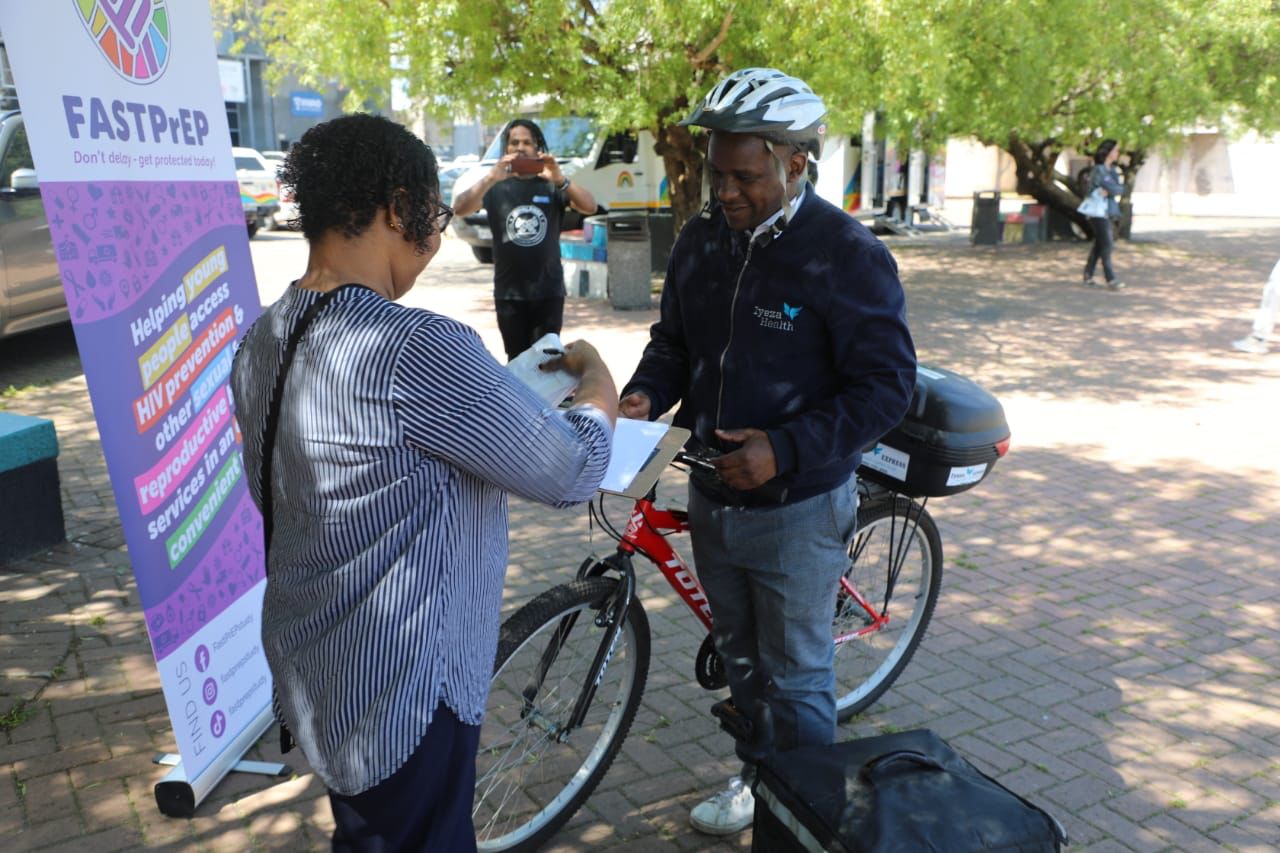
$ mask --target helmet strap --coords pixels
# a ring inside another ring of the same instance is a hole
[[[774,158],[776,172],[783,189],[783,219],[784,227],[789,224],[794,212],[787,186],[786,161],[779,155],[772,141],[765,139],[765,145]]]
[[[704,159],[702,167],[700,199],[703,203],[699,216],[704,219],[709,219],[712,214],[713,202],[709,169]]]

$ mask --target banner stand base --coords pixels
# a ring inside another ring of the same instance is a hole
[[[158,808],[166,817],[185,818],[193,817],[197,806],[230,771],[243,772],[278,777],[288,776],[292,771],[288,764],[238,759],[274,722],[269,706],[259,716],[197,780],[188,780],[179,755],[171,753],[156,754],[153,763],[174,768],[155,785],[154,792]]]

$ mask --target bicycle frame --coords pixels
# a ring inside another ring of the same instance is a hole
[[[565,726],[556,733],[562,740],[582,723],[597,688],[602,681],[622,629],[626,611],[636,590],[632,557],[638,554],[654,563],[667,581],[709,632],[713,624],[711,607],[703,587],[667,539],[669,535],[689,531],[688,515],[686,510],[657,507],[653,492],[636,501],[626,527],[619,538],[615,556],[603,560],[587,559],[578,570],[578,578],[601,575],[611,569],[618,572],[622,579],[614,598],[597,618],[597,623],[608,628],[593,661],[588,679]],[[891,619],[887,604],[882,610],[871,603],[845,576],[840,579],[841,594],[849,597],[865,614],[865,624],[860,628],[832,639],[837,646],[885,629]],[[886,600],[891,599],[893,588],[915,526],[924,510],[923,503],[913,504],[914,512],[909,510],[903,521],[903,531],[889,547],[894,554],[886,587]],[[566,617],[543,655],[536,679],[525,687],[526,702],[531,703],[573,624],[574,617]]]
[[[656,564],[666,580],[710,632],[712,626],[711,607],[701,584],[667,540],[668,535],[688,531],[688,516],[684,510],[660,509],[648,497],[637,500],[618,546],[618,551],[630,556],[638,553]],[[891,619],[887,606],[881,610],[868,601],[846,576],[840,582],[842,594],[847,595],[865,612],[868,622],[861,629],[833,638],[836,645],[881,631]],[[903,523],[903,531],[890,546],[895,555],[887,585],[887,597],[891,598],[894,584],[919,517],[924,510],[924,503],[919,503],[914,513],[909,512]]]
[[[862,609],[869,619],[868,623],[860,629],[835,637],[833,642],[837,645],[878,632],[888,625],[891,619],[888,602],[892,600],[893,591],[913,536],[928,499],[924,499],[918,503],[912,501],[903,522],[903,531],[898,533],[896,523],[891,523],[890,551],[893,555],[886,584],[886,601],[883,610],[878,610],[854,587],[846,575],[840,578],[841,593],[850,597]],[[854,551],[851,557],[852,564],[857,562],[865,543],[858,540],[855,532]]]
[[[629,556],[638,553],[656,564],[668,582],[710,632],[712,625],[711,608],[701,584],[665,537],[688,530],[688,518],[686,510],[659,509],[648,497],[637,500],[617,550]]]

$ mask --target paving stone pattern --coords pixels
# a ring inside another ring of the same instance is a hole
[[[1280,223],[1230,223],[1149,233],[1117,250],[1117,265],[1130,286],[1120,293],[1083,289],[1078,280],[1086,245],[970,247],[960,235],[894,241],[922,360],[965,372],[1002,398],[1013,427],[1013,450],[980,488],[929,504],[942,530],[947,561],[942,596],[926,641],[902,679],[871,712],[840,729],[842,739],[927,725],[985,769],[1060,816],[1078,850],[1273,850],[1280,846],[1280,567],[1276,513],[1280,492],[1280,357],[1232,353],[1227,343],[1244,333],[1280,244]],[[326,850],[332,822],[323,787],[296,751],[287,757],[296,774],[283,782],[233,773],[187,821],[160,816],[151,789],[164,772],[151,758],[174,747],[72,335],[57,329],[0,344],[0,407],[56,420],[68,542],[0,568],[0,835],[10,850]],[[655,572],[645,571],[641,585],[655,640],[651,676],[631,737],[598,791],[547,850],[747,850],[751,833],[718,842],[690,829],[686,812],[734,773],[730,745],[706,713],[715,699],[692,682],[698,626]],[[579,511],[555,512],[513,501],[508,608],[568,576],[587,552],[608,553],[610,542]],[[570,300],[566,327],[598,341],[621,380],[635,362],[655,312],[611,312],[602,304]],[[415,292],[428,304],[474,323],[497,352],[486,273],[433,277],[430,269]],[[278,761],[278,750],[268,734],[247,757]],[[673,477],[663,483],[664,495],[678,498],[683,485]]]

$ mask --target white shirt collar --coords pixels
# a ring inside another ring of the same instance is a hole
[[[761,223],[754,229],[750,235],[750,240],[754,240],[757,237],[769,231],[773,224],[783,216],[784,209],[780,208],[777,212]],[[801,186],[800,192],[796,197],[792,199],[792,218],[798,211],[807,194],[806,190],[807,182]]]

